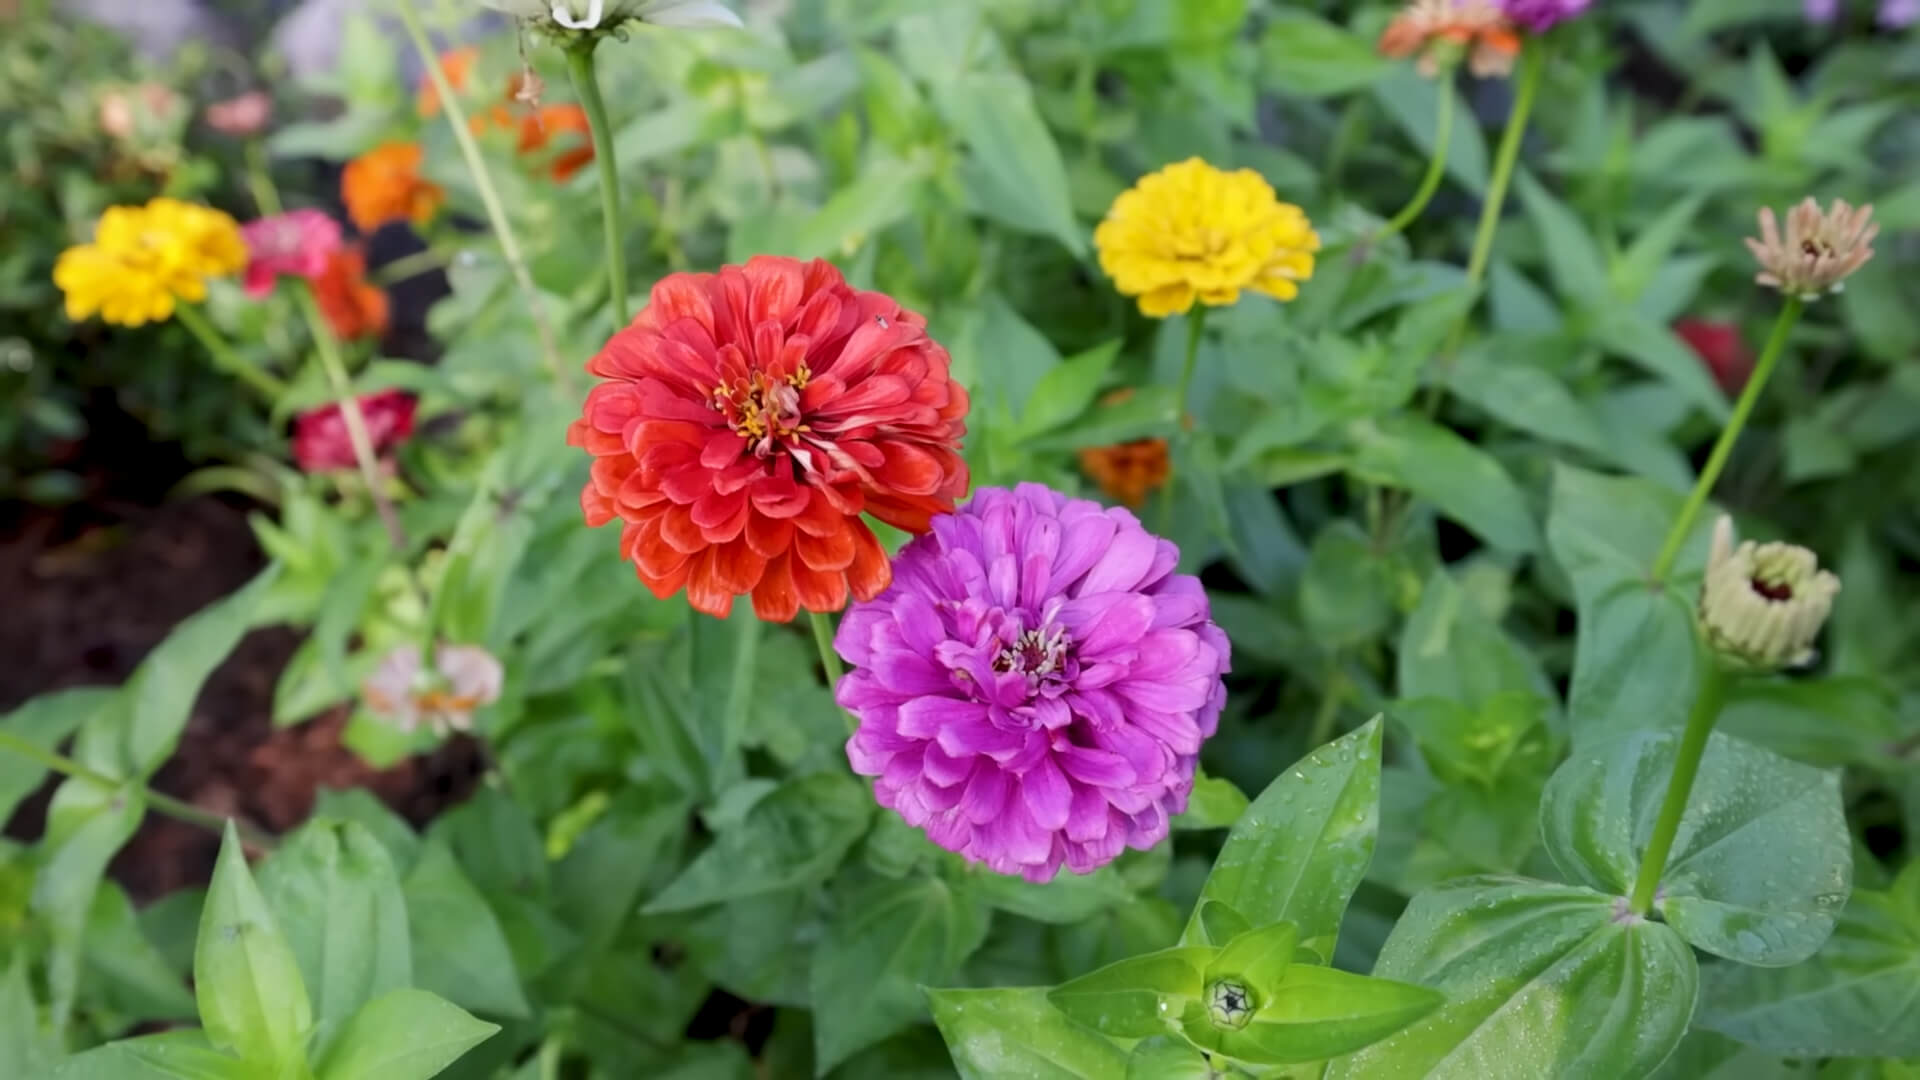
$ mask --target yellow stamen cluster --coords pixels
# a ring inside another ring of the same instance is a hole
[[[1147,175],[1117,198],[1093,236],[1101,265],[1121,293],[1135,297],[1143,314],[1160,318],[1189,311],[1196,300],[1211,307],[1235,304],[1243,290],[1257,291],[1285,301],[1298,295],[1298,283],[1311,277],[1320,241],[1301,207],[1281,202],[1265,179],[1248,168],[1227,172],[1194,157]]]
[[[197,302],[205,299],[207,279],[232,274],[246,266],[248,251],[235,220],[220,211],[168,198],[156,198],[144,206],[109,207],[97,224],[93,242],[69,248],[58,259],[52,276],[65,295],[66,312],[76,321],[98,314],[105,322],[135,327],[170,318],[178,302]]]

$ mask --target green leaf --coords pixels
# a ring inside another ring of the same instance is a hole
[[[24,740],[41,749],[51,751],[85,722],[115,701],[116,690],[96,687],[79,687],[36,696],[0,719],[0,732]],[[40,787],[46,776],[46,768],[28,757],[0,747],[0,823],[10,819],[21,801]]]
[[[1080,416],[1090,405],[1118,354],[1121,343],[1118,339],[1094,347],[1064,360],[1044,374],[1025,401],[1020,415],[1022,432],[1032,434],[1048,431]]]
[[[338,790],[322,787],[317,791],[312,817],[354,822],[364,827],[380,841],[387,851],[396,870],[403,874],[412,867],[418,856],[421,843],[411,826],[365,788]]]
[[[215,1050],[201,1031],[193,1030],[170,1032],[113,1042],[62,1061],[48,1074],[48,1080],[262,1080],[261,1066]]]
[[[1615,899],[1581,888],[1515,878],[1475,877],[1456,881],[1416,896],[1394,928],[1376,965],[1375,975],[1429,986],[1445,995],[1446,1003],[1422,1020],[1330,1066],[1325,1080],[1410,1076],[1442,1080],[1488,1077],[1638,1077],[1651,1072],[1672,1050],[1688,1028],[1699,976],[1691,950],[1669,926],[1618,916]]]
[[[1285,968],[1285,975],[1273,988],[1255,987],[1257,1009],[1246,1027],[1237,1031],[1217,1029],[1198,1016],[1185,1027],[1189,1038],[1241,1060],[1261,1065],[1313,1062],[1339,1057],[1376,1043],[1435,1010],[1445,998],[1427,987],[1360,975],[1311,964],[1295,964]]]
[[[143,792],[136,790],[106,790],[88,781],[70,778],[57,788],[48,808],[46,831],[41,844],[46,857],[33,884],[32,910],[48,920],[54,944],[46,963],[52,1025],[57,1031],[65,1028],[79,982],[84,934],[95,895],[110,860],[137,829],[144,811]]]
[[[182,974],[174,969],[142,932],[142,927],[127,896],[117,884],[108,880],[96,891],[86,927],[84,951],[90,995],[103,995],[115,1010],[130,1017],[148,1020],[190,1020],[196,1016],[196,1005]],[[10,1073],[0,1068],[0,1077]]]
[[[1250,805],[1249,800],[1231,781],[1196,771],[1195,781],[1185,811],[1172,819],[1171,826],[1177,830],[1202,830],[1231,827]]]
[[[1517,174],[1516,184],[1523,204],[1534,227],[1540,234],[1549,272],[1559,293],[1579,307],[1612,316],[1609,301],[1612,295],[1606,265],[1598,245],[1577,216],[1523,169]]]
[[[1358,452],[1352,470],[1373,482],[1406,489],[1434,503],[1442,513],[1460,522],[1493,547],[1519,553],[1533,552],[1540,544],[1539,532],[1522,492],[1497,460],[1446,428],[1418,416],[1404,413],[1354,423],[1348,430]]]
[[[444,999],[423,990],[399,988],[369,1001],[348,1020],[331,1051],[322,1059],[318,1072],[319,1080],[423,1080],[436,1075],[470,1049],[499,1031],[499,1026],[479,1020]]]
[[[24,1077],[38,1074],[61,1050],[51,1033],[42,1029],[39,1007],[34,998],[28,975],[28,957],[16,954],[0,981],[0,1076]]]
[[[1296,8],[1282,8],[1272,12],[1259,44],[1262,81],[1270,88],[1290,96],[1325,97],[1344,94],[1370,86],[1389,72],[1393,64],[1379,56],[1372,42],[1344,28]]]
[[[1855,892],[1825,947],[1808,962],[1778,969],[1717,964],[1707,974],[1700,1025],[1760,1048],[1792,1055],[1920,1058],[1920,872],[1912,862],[1892,892]]]
[[[1185,1041],[1169,1036],[1157,1036],[1137,1043],[1127,1061],[1126,1080],[1217,1080],[1220,1074],[1215,1072],[1203,1052]]]
[[[1203,990],[1203,972],[1217,952],[1210,946],[1180,946],[1128,958],[1061,984],[1047,993],[1047,1000],[1064,1015],[1103,1034],[1125,1038],[1145,1037],[1166,1032],[1171,1018],[1179,1015],[1179,1001],[1198,998]]]
[[[252,624],[254,613],[279,574],[277,563],[258,574],[248,585],[189,617],[146,657],[120,693],[127,715],[124,730],[124,764],[128,775],[151,776],[174,751],[203,683],[217,665],[226,659]]]
[[[1715,382],[1707,365],[1667,328],[1638,313],[1616,306],[1592,323],[1591,332],[1595,341],[1608,352],[1629,360],[1670,386],[1709,417],[1716,420],[1725,420],[1729,410],[1727,398]]]
[[[1202,943],[1224,946],[1242,935],[1250,932],[1251,928],[1245,917],[1228,905],[1218,900],[1201,900],[1195,908]],[[1297,941],[1297,927],[1295,933]]]
[[[1232,936],[1204,970],[1204,981],[1209,983],[1222,978],[1232,978],[1244,982],[1265,997],[1265,991],[1278,986],[1294,959],[1299,931],[1292,923],[1282,922]],[[1211,905],[1218,907],[1217,902],[1209,901]]]
[[[1075,256],[1085,253],[1086,242],[1083,230],[1073,213],[1066,169],[1059,150],[1035,106],[1030,85],[1016,74],[970,70],[934,87],[936,107],[961,140],[967,144],[973,156],[961,172],[973,209],[1010,227],[1053,236]]]
[[[1438,80],[1421,75],[1411,64],[1394,64],[1374,86],[1375,95],[1424,157],[1431,157],[1437,136],[1437,93],[1457,93],[1450,80]],[[1447,173],[1476,195],[1484,192],[1488,182],[1488,158],[1484,136],[1478,124],[1456,120],[1451,128],[1446,166]],[[1454,106],[1456,118],[1474,116],[1473,110],[1465,99],[1457,97]]]
[[[924,164],[880,157],[867,163],[857,177],[840,189],[814,213],[790,224],[783,231],[787,240],[776,249],[797,258],[841,256],[857,251],[878,233],[910,214],[929,174]]]
[[[316,1054],[324,1054],[334,1033],[369,1001],[389,991],[411,985],[413,976],[407,913],[398,875],[385,848],[369,829],[354,823],[316,820],[301,828],[260,868],[259,887],[289,943],[313,1002]]]
[[[1343,518],[1330,522],[1314,538],[1299,590],[1300,614],[1316,641],[1328,647],[1354,646],[1375,639],[1386,631],[1397,613],[1398,574],[1389,553],[1379,551],[1359,523]]]
[[[969,890],[994,908],[1046,923],[1065,924],[1075,923],[1133,898],[1134,893],[1113,866],[1103,866],[1088,874],[1061,873],[1045,883],[1032,882],[1014,875],[985,874],[970,882]]]
[[[1716,729],[1755,742],[1787,757],[1825,767],[1853,765],[1876,769],[1888,766],[1887,745],[1900,736],[1899,704],[1886,685],[1877,679],[1842,677],[1824,678],[1740,679],[1731,690]]]
[[[1712,734],[1662,877],[1656,908],[1680,935],[1700,949],[1743,963],[1770,966],[1793,965],[1812,955],[1828,937],[1851,884],[1851,854],[1838,774],[1795,763],[1731,736]],[[1630,891],[1672,772],[1680,734],[1667,730],[1638,732],[1579,751],[1550,780],[1541,803],[1541,829],[1549,853],[1563,873],[1594,888],[1623,895]]]
[[[1128,1056],[1110,1040],[1073,1022],[1048,1003],[1044,988],[927,991],[934,1019],[949,1048],[962,1080],[1109,1080],[1126,1074]]]
[[[468,1009],[517,1019],[529,1017],[531,1010],[520,983],[509,944],[493,911],[442,842],[429,841],[402,886],[413,954],[414,983]]]
[[[1365,872],[1373,851],[1378,822],[1381,739],[1381,720],[1377,719],[1308,755],[1278,776],[1256,800],[1232,830],[1206,882],[1181,941],[1189,944],[1202,940],[1198,913],[1209,899],[1227,904],[1255,927],[1288,920],[1299,927],[1301,944],[1324,956],[1330,955],[1346,905]]]
[[[1532,655],[1511,639],[1495,621],[1482,612],[1465,589],[1446,570],[1436,570],[1422,590],[1420,602],[1403,627],[1398,649],[1397,684],[1402,698],[1438,697],[1453,701],[1477,711],[1504,695],[1521,694],[1552,700],[1554,688]]]
[[[843,774],[819,773],[789,781],[752,807],[741,824],[726,830],[643,910],[650,914],[685,910],[821,881],[831,874],[865,830],[871,818],[871,800],[866,791]]]
[[[936,878],[923,877],[879,882],[849,897],[815,953],[811,969],[811,998],[818,1004],[814,1018],[815,1072],[822,1075],[855,1053],[902,1030],[926,1014],[915,988],[947,980],[984,939],[989,917],[985,909]]]
[[[263,896],[248,869],[236,830],[228,823],[203,911],[194,962],[194,977],[202,1024],[211,1043],[254,1065],[281,1069],[305,1058],[306,1042],[313,1025],[312,1011],[296,957],[279,930]]]

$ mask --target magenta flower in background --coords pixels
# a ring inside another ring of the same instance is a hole
[[[1892,30],[1902,29],[1920,19],[1920,0],[1880,0],[1877,11],[1876,22],[1882,28]],[[1838,17],[1840,10],[1840,0],[1804,0],[1803,8],[1806,19],[1819,23],[1830,23]]]
[[[263,297],[272,292],[277,276],[288,275],[314,279],[325,273],[330,255],[342,246],[342,230],[338,223],[322,211],[314,209],[299,209],[250,222],[241,227],[250,254],[244,277],[244,288],[250,296]]]
[[[1502,6],[1510,19],[1536,33],[1544,32],[1561,22],[1585,12],[1593,0],[1501,0]]]
[[[846,748],[854,772],[875,778],[875,797],[941,846],[998,871],[1046,882],[1064,865],[1082,874],[1114,860],[1125,847],[1147,850],[1168,835],[1169,817],[1185,810],[1202,741],[1214,733],[1224,702],[1230,643],[1209,617],[1209,603],[1197,577],[1175,573],[1177,546],[1148,533],[1130,512],[1062,495],[1038,484],[1022,484],[1014,490],[983,488],[953,514],[933,517],[931,532],[907,544],[893,563],[894,583],[878,597],[848,609],[834,647],[854,668],[837,687],[837,700],[860,721]]]

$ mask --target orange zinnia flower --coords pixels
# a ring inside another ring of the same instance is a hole
[[[556,134],[571,133],[581,136],[580,144],[557,153],[547,166],[554,180],[564,182],[595,158],[588,118],[582,107],[576,104],[546,105],[521,117],[518,151],[523,155],[544,149]]]
[[[1079,453],[1081,468],[1105,494],[1131,508],[1138,509],[1150,494],[1164,485],[1170,472],[1168,441],[1162,438],[1146,438],[1108,446],[1082,449]]]
[[[749,594],[761,619],[789,621],[800,607],[824,613],[881,593],[892,580],[887,556],[861,513],[918,534],[967,490],[968,471],[958,452],[969,395],[950,378],[948,352],[926,335],[924,318],[881,293],[855,291],[828,262],[760,256],[714,273],[676,273],[655,283],[648,306],[589,362],[588,371],[606,380],[593,388],[567,439],[595,457],[581,503],[590,526],[623,519],[621,549],[650,590],[663,599],[684,587],[694,609],[727,616],[736,596]]]
[[[1401,58],[1419,53],[1418,71],[1430,77],[1436,74],[1443,61],[1453,62],[1465,52],[1473,75],[1481,77],[1509,75],[1520,46],[1518,35],[1501,7],[1492,0],[1414,0],[1387,25],[1378,42],[1378,50],[1388,57]]]
[[[479,57],[479,48],[468,45],[439,54],[439,63],[451,88],[457,92],[465,89],[473,66]],[[417,89],[416,106],[418,115],[424,118],[436,117],[441,110],[442,104],[437,88],[429,74],[423,74]]]
[[[337,338],[349,342],[364,337],[379,337],[386,331],[389,309],[386,293],[365,281],[365,260],[361,250],[348,248],[330,253],[325,270],[312,282],[315,298],[322,313]]]
[[[350,217],[361,231],[369,232],[390,221],[409,220],[419,224],[431,219],[444,200],[444,189],[423,179],[419,173],[424,151],[417,143],[389,142],[379,146],[348,163],[342,173],[342,196]]]

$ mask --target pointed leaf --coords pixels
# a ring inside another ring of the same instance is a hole
[[[1540,533],[1523,494],[1499,461],[1452,431],[1423,418],[1403,413],[1355,423],[1348,430],[1358,452],[1352,470],[1364,477],[1386,485],[1403,488],[1433,503],[1443,514],[1460,522],[1490,545],[1521,554],[1538,549]]]
[[[1351,973],[1311,964],[1295,964],[1288,968],[1284,978],[1272,989],[1256,989],[1259,1004],[1251,1022],[1240,1031],[1188,1027],[1189,1036],[1240,1060],[1258,1064],[1282,1064],[1320,1061],[1344,1055],[1374,1044],[1436,1009],[1445,1000],[1439,992],[1422,986]]]
[[[962,1080],[1112,1080],[1126,1074],[1128,1056],[1109,1039],[1071,1021],[1047,1002],[1044,988],[1013,988],[973,990],[928,990],[928,997],[934,1020],[946,1042]]]
[[[409,924],[415,986],[440,995],[466,1009],[519,1019],[530,1015],[531,1009],[520,982],[510,947],[494,913],[442,841],[432,841],[424,845],[418,861],[401,886]]]
[[[312,1028],[312,1011],[296,958],[278,927],[247,866],[236,831],[229,822],[202,914],[194,964],[194,976],[202,1023],[210,1043],[258,1066],[278,1068],[304,1059],[306,1040]]]
[[[423,1080],[436,1075],[470,1049],[500,1030],[499,1026],[479,1020],[447,1001],[427,991],[401,988],[367,1002],[343,1027],[333,1048],[320,1063],[318,1080]]]
[[[1110,1036],[1136,1038],[1167,1032],[1170,1018],[1179,1016],[1181,999],[1197,999],[1203,991],[1203,972],[1216,951],[1206,946],[1181,946],[1125,959],[1057,986],[1047,993],[1047,1001],[1071,1019]]]
[[[644,909],[648,914],[680,911],[820,881],[830,875],[871,821],[871,798],[843,774],[819,773],[789,781],[753,806],[740,825],[726,830]]]

